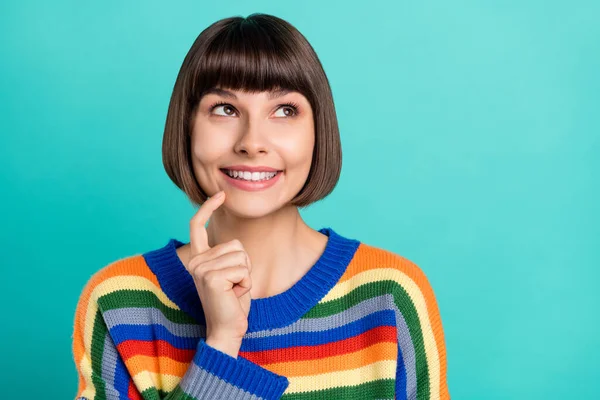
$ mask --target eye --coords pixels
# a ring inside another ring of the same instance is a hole
[[[231,116],[234,109],[230,104],[223,102],[218,102],[210,106],[209,110],[211,113],[216,109],[221,108],[224,110],[224,114],[217,114],[215,115],[226,116]]]
[[[276,111],[284,110],[282,117],[294,117],[298,115],[299,113],[297,104],[290,102],[288,103],[280,104],[278,110]]]
[[[223,116],[232,116],[235,112],[235,108],[228,103],[220,101],[213,104],[209,107],[209,112],[213,113],[214,110],[222,108],[224,113],[217,113],[214,115]],[[283,110],[283,114],[279,114],[278,118],[279,117],[296,117],[299,113],[297,104],[292,102],[281,104],[278,107],[277,111]]]

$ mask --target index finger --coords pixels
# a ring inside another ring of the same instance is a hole
[[[225,198],[225,193],[221,191],[216,194],[205,201],[190,221],[190,240],[191,252],[190,256],[193,257],[208,250],[210,248],[208,242],[208,237],[205,225],[212,214],[223,202]]]

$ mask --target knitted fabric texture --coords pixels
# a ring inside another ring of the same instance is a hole
[[[446,378],[446,351],[440,314],[433,290],[422,270],[415,264],[402,256],[340,235],[330,228],[321,228],[320,232],[328,236],[326,248],[318,260],[302,278],[284,292],[270,297],[251,300],[247,329],[237,359],[205,343],[206,324],[193,279],[177,255],[176,249],[185,243],[171,238],[164,247],[115,261],[94,274],[84,287],[76,307],[73,337],[73,353],[78,375],[77,400],[116,399],[170,400],[221,399],[450,399]]]

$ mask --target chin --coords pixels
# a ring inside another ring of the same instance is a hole
[[[239,196],[230,192],[226,191],[226,199],[223,205],[227,212],[239,218],[261,218],[276,212],[282,208],[285,204],[275,200],[270,196],[266,196],[260,192],[248,193],[240,193]]]

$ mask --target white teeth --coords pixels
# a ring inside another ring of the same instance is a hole
[[[278,173],[274,172],[258,172],[240,171],[236,171],[226,170],[228,175],[234,178],[243,180],[252,181],[257,181],[268,180],[274,177]]]

